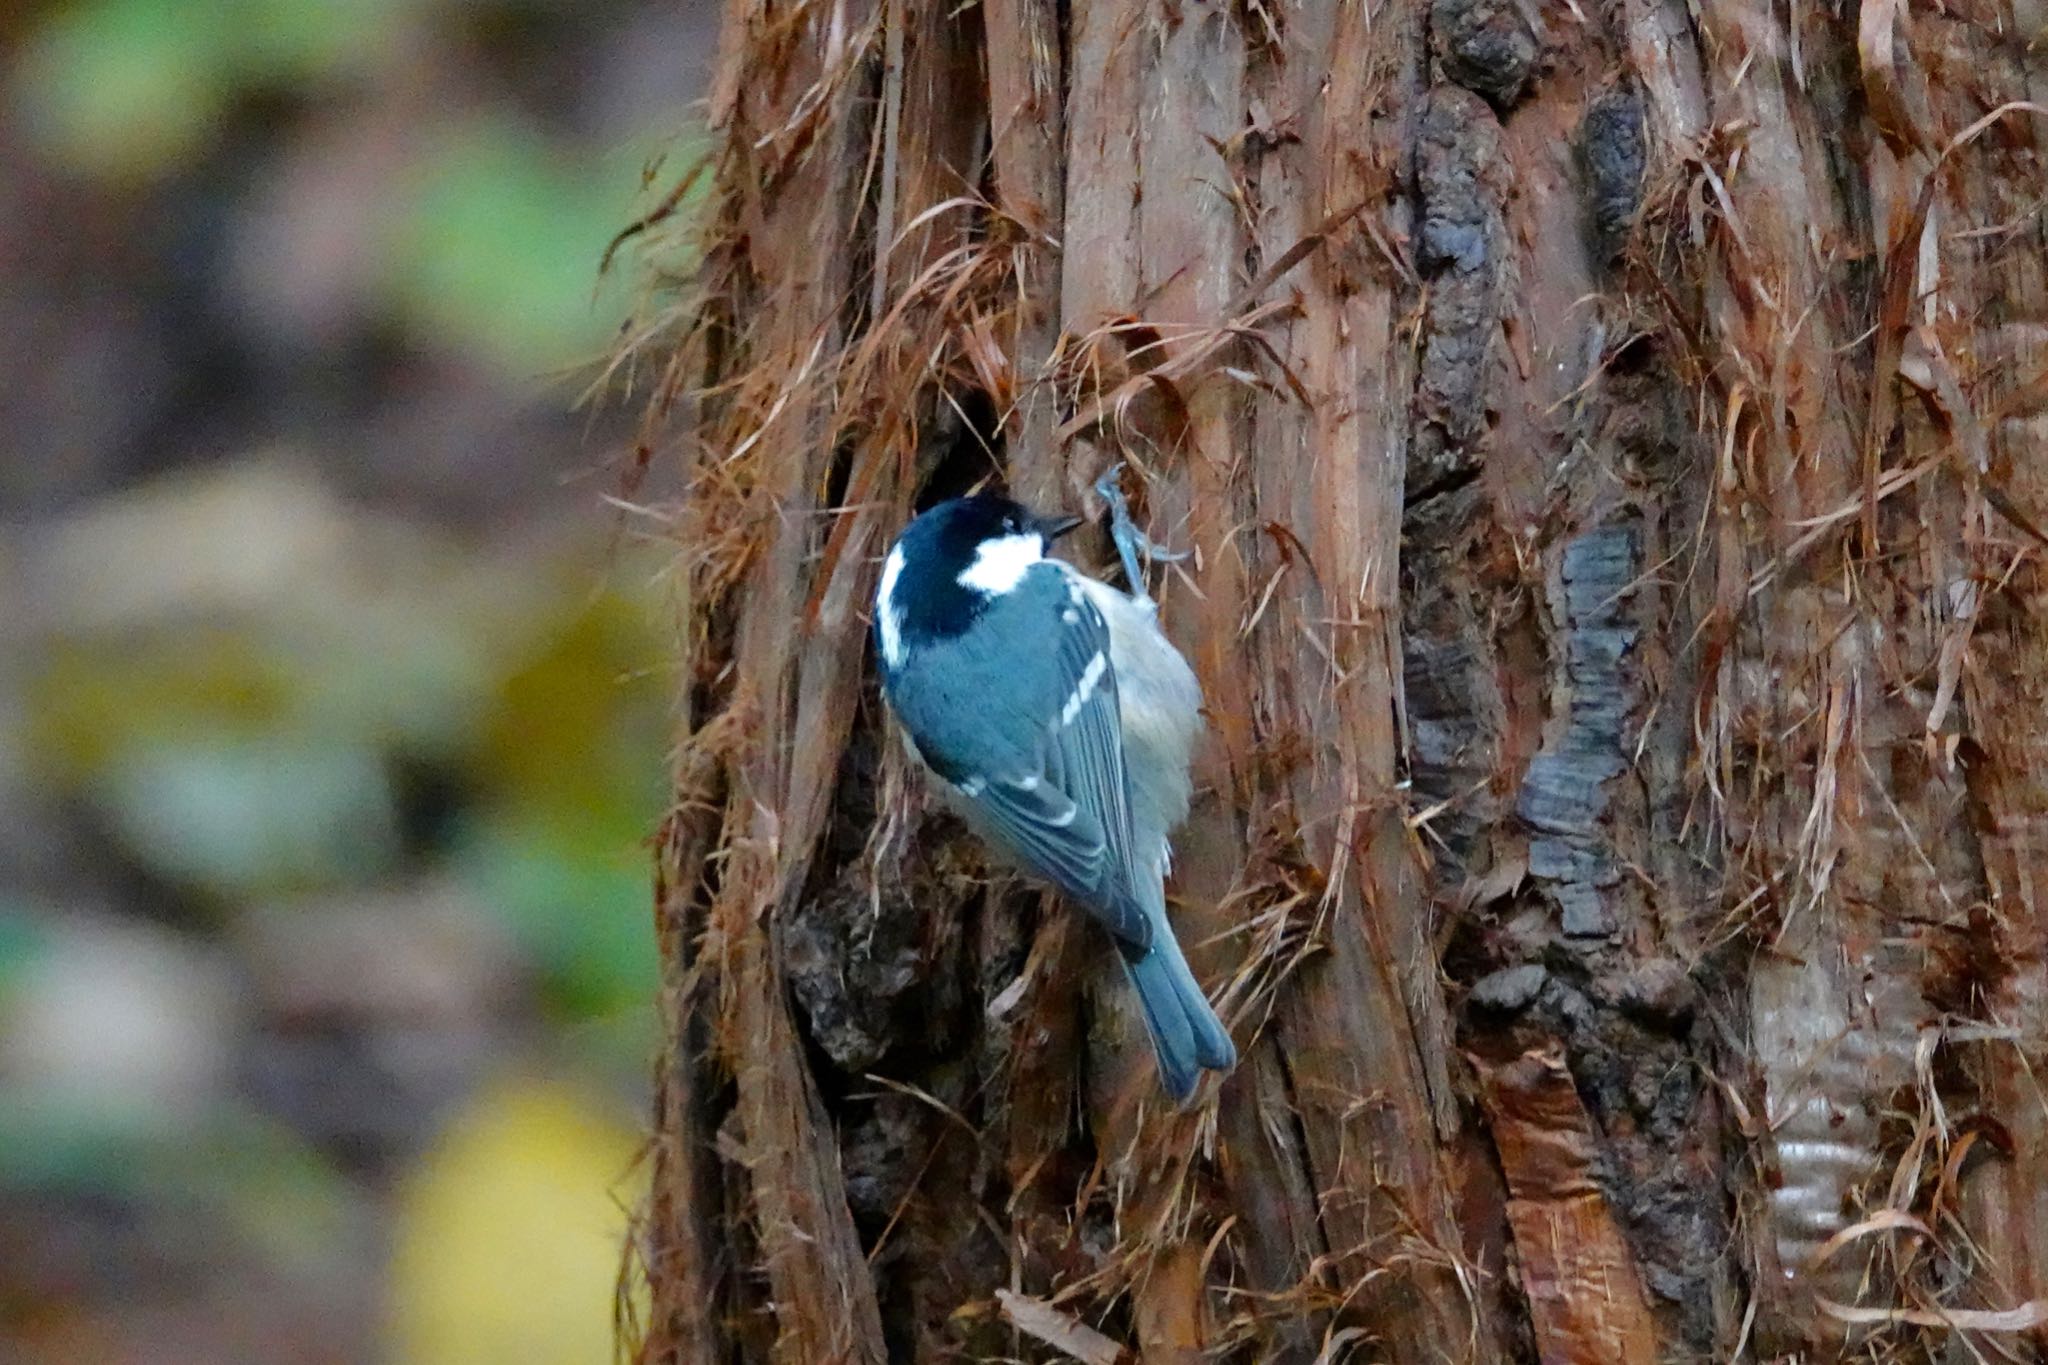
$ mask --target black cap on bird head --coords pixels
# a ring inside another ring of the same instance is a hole
[[[950,499],[936,505],[919,515],[906,530],[901,541],[912,558],[929,556],[930,562],[951,564],[962,570],[973,562],[983,542],[1014,536],[1037,535],[1046,547],[1081,524],[1082,518],[1063,515],[1041,516],[1008,497],[985,493]]]
[[[985,545],[1022,541],[1021,549],[1034,558],[1082,523],[1083,518],[1065,515],[1039,515],[1012,499],[994,494],[978,494],[942,501],[916,517],[904,531],[884,568],[879,608],[894,617],[891,624],[913,638],[955,635],[964,630],[986,605],[991,594],[987,586],[975,586],[970,572],[983,558]]]

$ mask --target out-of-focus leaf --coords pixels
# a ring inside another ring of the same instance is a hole
[[[35,131],[58,160],[87,172],[121,180],[145,180],[172,170],[195,154],[214,132],[231,98],[239,89],[264,84],[301,85],[365,63],[394,38],[396,22],[417,0],[209,0],[204,5],[175,0],[87,0],[55,8],[50,19],[25,47],[19,81]]]
[[[496,363],[522,378],[592,359],[624,314],[624,286],[617,273],[601,282],[595,272],[603,248],[625,217],[626,207],[615,180],[605,180],[511,119],[478,119],[444,132],[419,162],[396,220],[390,252],[392,300],[401,313],[448,344]]]
[[[228,1210],[242,1229],[278,1256],[314,1258],[345,1216],[347,1191],[341,1177],[290,1131],[235,1108],[210,1111],[200,1126],[168,1130],[141,1114],[115,1114],[19,1095],[0,1108],[0,1165],[9,1188],[51,1195],[146,1200]]]
[[[601,1016],[648,1000],[655,980],[654,948],[646,917],[646,865],[643,843],[662,809],[667,705],[650,664],[662,656],[642,604],[604,594],[545,634],[501,683],[479,727],[479,748],[470,764],[482,808],[459,843],[458,864],[481,901],[502,915],[539,966],[554,1003],[580,1017]]]
[[[502,680],[481,728],[480,749],[474,763],[480,785],[493,800],[546,820],[588,826],[594,818],[639,835],[649,828],[665,795],[666,704],[662,678],[653,670],[665,654],[651,627],[645,604],[607,593],[561,621]]]
[[[611,1358],[614,1287],[626,1205],[633,1199],[635,1135],[604,1117],[594,1100],[563,1085],[524,1079],[484,1093],[454,1122],[401,1188],[392,1276],[393,1358],[402,1365],[586,1365]]]
[[[47,936],[28,914],[0,902],[0,1006],[4,1006],[10,989],[25,976],[47,947]]]
[[[396,22],[408,11],[424,8],[417,0],[257,0],[214,0],[209,12],[217,15],[225,55],[234,74],[247,82],[289,82],[322,78],[365,63],[395,36]],[[186,6],[187,15],[197,12],[196,7]]]
[[[387,873],[398,849],[390,772],[418,764],[487,799],[495,794],[467,770],[506,676],[554,654],[542,642],[585,609],[552,572],[508,574],[450,541],[352,509],[291,468],[250,464],[142,488],[44,534],[29,571],[40,586],[49,641],[32,652],[23,728],[27,761],[48,789],[98,803],[131,851],[163,875],[229,895],[359,884]],[[618,742],[606,739],[575,746],[607,765],[581,792],[627,788]],[[577,714],[584,734],[605,734],[605,717]],[[645,752],[634,761],[651,777],[660,760]],[[545,712],[530,717],[541,731],[554,723]],[[591,705],[617,706],[616,690]]]
[[[0,1109],[0,1166],[9,1188],[47,1193],[133,1194],[141,1191],[156,1174],[137,1158],[148,1146],[145,1135],[150,1131],[141,1116],[131,1113],[114,1116],[46,1096],[11,1091]]]
[[[276,735],[264,738],[167,745],[129,754],[102,778],[101,802],[125,843],[153,867],[181,881],[226,897],[373,880],[389,869],[400,852],[395,796],[377,752],[366,747]]]
[[[164,1182],[220,1201],[240,1236],[262,1251],[269,1264],[317,1266],[331,1263],[333,1244],[347,1229],[355,1193],[339,1173],[299,1137],[280,1125],[255,1119],[217,1125],[197,1141],[177,1147],[178,1167]]]
[[[630,829],[602,824],[581,828],[502,817],[480,827],[460,845],[457,863],[482,901],[505,918],[522,947],[539,966],[546,989],[556,1005],[576,1016],[595,1017],[646,1004],[657,981],[655,950],[647,916],[648,885],[644,854]]]
[[[295,465],[253,461],[139,487],[45,533],[31,565],[53,637],[30,681],[30,751],[48,781],[76,787],[136,744],[289,732],[338,742],[401,746],[411,755],[438,758],[471,743],[473,723],[498,676],[526,653],[518,625],[536,614],[562,614],[557,589],[495,570],[450,540],[350,507]]]
[[[208,137],[227,100],[218,25],[203,18],[206,8],[171,0],[90,0],[54,8],[47,23],[25,45],[17,80],[32,130],[50,153],[63,163],[115,179],[146,179],[185,160]]]
[[[288,713],[293,685],[283,661],[272,650],[241,632],[196,627],[147,639],[70,640],[53,643],[29,696],[31,751],[46,780],[67,788],[90,782],[130,748],[208,733],[248,737],[279,727]]]
[[[155,925],[104,914],[52,911],[43,918],[41,949],[0,1004],[0,1081],[10,1102],[26,1107],[33,1104],[147,1132],[182,1129],[228,1092],[234,1068],[234,1040],[242,1016],[235,979],[224,956],[204,943]]]

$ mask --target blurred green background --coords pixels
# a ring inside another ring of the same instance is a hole
[[[654,1043],[647,840],[664,802],[668,678],[658,518],[614,509],[631,403],[571,410],[634,305],[635,263],[598,278],[603,246],[670,183],[714,42],[715,12],[700,0],[60,0],[0,3],[0,694],[0,1361],[99,1365],[319,1361],[447,1365],[606,1361]]]

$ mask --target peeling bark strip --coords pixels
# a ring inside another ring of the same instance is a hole
[[[2048,52],[2030,4],[1767,6],[1757,0],[1188,4],[1187,0],[730,0],[710,109],[713,189],[687,323],[664,343],[649,419],[685,471],[677,801],[658,842],[657,927],[665,962],[652,1189],[634,1252],[650,1287],[642,1362],[1193,1361],[1616,1362],[1954,1355],[2048,1350],[2048,762],[2048,473]],[[863,620],[880,548],[914,508],[993,476],[1033,502],[1076,509],[1109,462],[1124,460],[1153,535],[1194,557],[1154,573],[1168,629],[1198,668],[1211,727],[1170,897],[1244,1057],[1209,1105],[1165,1112],[1138,1023],[1092,926],[990,870],[956,823],[927,803],[873,702]]]
[[[1540,1359],[1545,1362],[1605,1361],[1617,1365],[1647,1365],[1657,1359],[1657,1337],[1634,1260],[1603,1196],[1598,1179],[1599,1138],[1577,1094],[1561,1047],[1553,1047],[1499,1067],[1481,1067],[1482,1096],[1509,1187],[1508,1215],[1522,1259],[1522,1274]]]

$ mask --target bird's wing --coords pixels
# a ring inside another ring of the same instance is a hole
[[[1150,946],[1152,929],[1133,890],[1139,869],[1131,851],[1132,837],[1121,737],[1119,700],[1106,623],[1094,605],[1078,595],[1061,594],[1059,613],[1048,625],[1050,658],[1035,665],[1051,668],[1057,709],[1045,722],[1032,762],[1021,771],[988,776],[976,791],[971,784],[960,787],[991,832],[1033,871],[1053,882],[1098,918],[1126,947],[1141,952]]]

